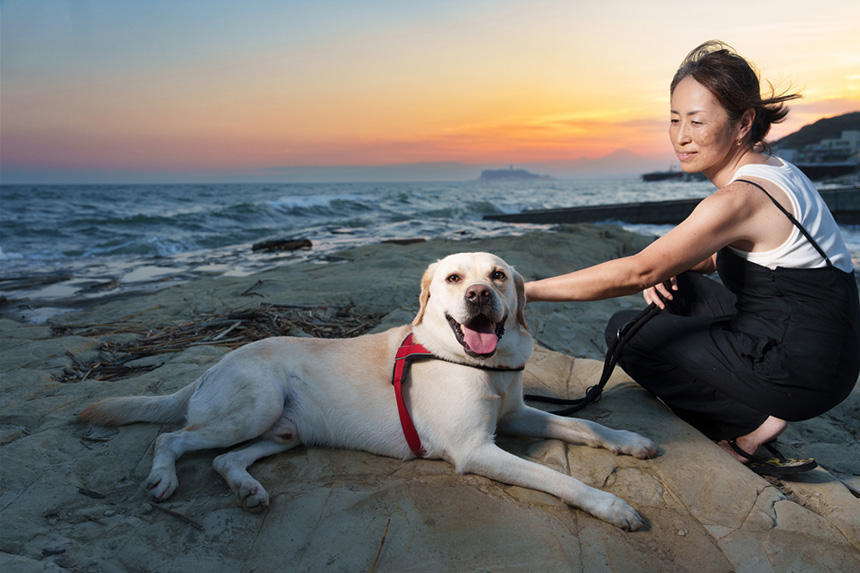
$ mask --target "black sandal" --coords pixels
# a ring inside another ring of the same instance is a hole
[[[745,464],[748,468],[760,475],[767,475],[779,477],[801,473],[814,469],[817,465],[816,461],[812,458],[807,458],[799,459],[786,457],[781,454],[772,443],[765,443],[764,446],[774,457],[764,457],[748,453],[741,449],[733,439],[727,442],[734,451],[748,460]]]

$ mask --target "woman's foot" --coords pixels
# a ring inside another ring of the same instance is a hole
[[[744,451],[738,447],[734,441],[727,442],[735,453],[747,460],[744,464],[751,470],[761,475],[784,477],[808,471],[815,468],[817,464],[813,458],[791,458],[783,456],[776,448],[772,442],[765,443],[764,447],[772,457],[766,457]]]
[[[735,448],[725,439],[717,443],[738,460],[745,463],[749,461],[749,457],[738,453],[737,449],[754,454],[764,444],[774,441],[787,427],[787,421],[771,416],[769,416],[761,425],[750,433],[739,437],[734,440]]]
[[[717,443],[753,471],[763,475],[786,476],[807,471],[816,468],[817,464],[813,458],[798,459],[785,457],[771,444],[787,425],[786,421],[770,416],[765,421],[762,425],[751,433],[733,440],[724,440]],[[757,456],[757,451],[763,445],[768,451],[771,457]]]

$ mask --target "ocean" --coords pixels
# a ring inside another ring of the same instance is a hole
[[[621,178],[480,182],[289,184],[76,185],[56,186],[40,185],[0,186],[0,294],[9,306],[26,299],[17,315],[38,323],[63,310],[63,301],[102,297],[124,291],[153,289],[201,276],[243,276],[280,265],[309,260],[324,262],[337,250],[392,239],[475,238],[521,233],[546,226],[483,221],[484,215],[545,208],[703,197],[714,190],[709,182],[645,182],[633,177]],[[310,239],[313,248],[279,253],[252,251],[252,244],[269,239]],[[842,228],[856,261],[860,256],[860,227]],[[622,225],[631,231],[660,235],[669,226]]]

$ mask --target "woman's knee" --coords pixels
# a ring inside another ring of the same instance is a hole
[[[707,316],[716,317],[729,315],[735,312],[734,307],[736,300],[735,295],[719,282],[699,273],[689,271],[677,276],[678,290],[673,293],[673,300],[667,302],[667,307],[671,313],[682,316]]]
[[[629,310],[623,310],[615,313],[609,320],[605,329],[605,341],[608,348],[612,346],[613,342],[617,339],[618,334],[623,327],[636,317],[639,311]]]

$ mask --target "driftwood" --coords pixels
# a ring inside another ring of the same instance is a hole
[[[264,251],[268,252],[289,251],[312,247],[312,243],[309,239],[304,238],[300,239],[275,239],[262,241],[252,244],[252,251]]]
[[[126,365],[130,361],[165,353],[179,352],[193,346],[209,345],[233,348],[270,336],[289,335],[335,338],[353,337],[368,332],[380,322],[383,313],[358,313],[352,305],[342,307],[307,306],[262,304],[255,308],[235,311],[223,316],[215,315],[199,320],[151,330],[133,325],[118,323],[95,325],[66,325],[52,327],[54,336],[69,334],[104,337],[97,360],[85,364],[69,353],[72,365],[53,378],[64,383],[77,383],[88,379],[105,380],[120,378],[158,368],[162,364]],[[142,335],[129,341],[111,340],[110,335],[130,333]]]
[[[383,243],[393,244],[400,245],[407,245],[426,242],[428,240],[425,238],[420,237],[416,238],[390,239],[380,241]]]

